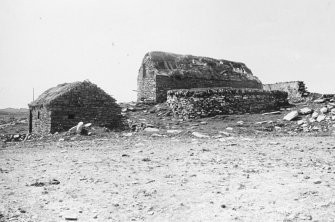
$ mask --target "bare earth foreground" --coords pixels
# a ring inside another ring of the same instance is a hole
[[[155,138],[135,136],[127,138],[104,138],[83,141],[38,143],[27,143],[25,148],[22,143],[0,149],[0,195],[0,221],[64,221],[68,220],[87,221],[304,221],[335,221],[335,172],[334,167],[335,137],[291,137],[237,138],[222,142],[213,139],[171,138]]]

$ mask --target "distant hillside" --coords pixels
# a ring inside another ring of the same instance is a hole
[[[0,114],[4,115],[17,114],[24,114],[28,113],[29,109],[25,108],[18,108],[20,109],[14,108],[3,108],[5,109],[0,109]]]

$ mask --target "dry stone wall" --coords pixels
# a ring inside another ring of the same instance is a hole
[[[50,111],[44,107],[37,107],[32,109],[32,133],[37,134],[45,134],[49,133],[51,128],[51,124]]]
[[[156,83],[157,91],[156,90],[157,98],[157,102],[162,102],[166,101],[167,97],[167,93],[169,90],[178,89],[183,89],[202,88],[223,87],[244,88],[246,87],[246,83],[242,81],[232,80],[227,81],[223,80],[208,79],[188,78],[179,79],[174,77],[163,76],[157,75],[156,78],[157,79]],[[248,86],[250,86],[247,88],[257,87],[256,83],[250,82]]]
[[[217,115],[232,114],[259,113],[277,110],[280,107],[288,104],[287,96],[289,95],[285,92],[279,91],[268,91],[257,89],[219,88],[193,89],[170,90],[167,94],[167,102],[173,112],[175,117],[186,119],[208,117]]]
[[[143,64],[140,69],[139,72],[139,74],[137,78],[137,95],[138,101],[145,101],[143,100],[150,101],[156,101],[156,79],[155,74],[153,70],[149,71],[147,69],[149,68]]]
[[[121,107],[115,103],[115,100],[97,87],[98,86],[91,84],[93,85],[82,85],[70,91],[70,93],[55,100],[50,107],[51,113],[51,133],[65,131],[78,124],[78,122],[92,123],[93,125],[102,126],[109,128],[118,128],[122,126]]]
[[[127,125],[125,120],[121,113],[121,107],[116,103],[115,99],[110,96],[105,92],[94,84],[87,81],[59,85],[46,91],[34,102],[29,105],[32,121],[32,133],[43,134],[65,131],[78,124],[78,122],[91,123],[96,126],[106,127],[112,129],[124,129]]]
[[[264,90],[272,91],[273,90],[277,90],[284,91],[288,93],[288,99],[290,100],[299,99],[297,98],[307,97],[310,93],[308,92],[306,87],[303,81],[293,81],[289,82],[282,82],[271,84],[264,84],[263,87]]]

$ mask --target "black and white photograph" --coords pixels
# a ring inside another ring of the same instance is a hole
[[[302,221],[335,222],[335,0],[67,0],[0,0],[0,222],[129,222],[298,222]]]

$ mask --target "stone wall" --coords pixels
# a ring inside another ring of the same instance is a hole
[[[183,89],[202,88],[225,87],[241,88],[245,88],[246,86],[245,82],[241,81],[233,80],[227,81],[223,80],[209,79],[187,78],[180,79],[175,77],[171,77],[167,76],[157,75],[156,78],[156,89],[157,87],[156,95],[157,93],[156,100],[158,102],[163,102],[167,100],[167,93],[169,90],[178,89]],[[257,84],[255,83],[251,82],[248,84],[249,88],[257,88]]]
[[[310,93],[308,92],[306,87],[303,81],[293,81],[289,82],[282,82],[271,84],[264,84],[262,89],[270,91],[273,90],[277,90],[284,91],[288,93],[288,98],[289,100],[293,100],[298,98],[307,97]]]
[[[188,55],[181,55],[163,52],[149,52],[144,56],[138,76],[138,100],[147,100],[155,102],[162,102],[166,101],[167,91],[173,89],[203,88],[206,87],[224,87],[247,88],[253,88],[262,89],[262,83],[257,77],[253,75],[251,71],[245,64],[221,59],[220,60],[211,58]]]
[[[146,66],[143,64],[140,69],[139,72],[137,79],[137,100],[140,101],[146,100],[147,101],[156,101],[156,81],[155,72],[154,70],[148,71],[147,70]]]
[[[51,126],[51,112],[47,109],[44,107],[35,107],[31,109],[32,115],[32,133],[37,134],[46,134],[50,132]]]
[[[32,113],[32,133],[39,134],[44,134],[65,131],[76,125],[81,121],[85,123],[91,123],[96,126],[106,127],[112,129],[120,129],[126,126],[124,119],[121,114],[121,108],[114,99],[94,84],[87,82],[82,82],[84,83],[73,84],[66,93],[59,92],[57,87],[50,89],[49,94],[56,93],[60,96],[54,96],[52,100],[45,99],[43,103],[37,103],[29,106]]]
[[[218,115],[252,113],[259,113],[277,110],[280,107],[288,104],[286,92],[278,91],[268,91],[257,89],[218,88],[213,88],[211,89],[192,89],[172,90],[168,91],[167,102],[176,117],[185,119],[207,117]]]
[[[93,125],[105,127],[112,129],[122,127],[123,121],[122,123],[121,109],[118,104],[116,104],[114,99],[108,95],[102,90],[95,85],[83,85],[74,89],[70,93],[55,100],[50,107],[51,115],[51,133],[65,131],[76,125],[81,121],[85,123],[92,123]]]

